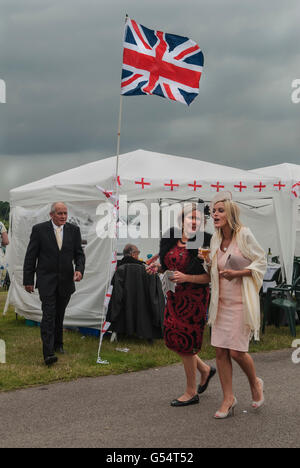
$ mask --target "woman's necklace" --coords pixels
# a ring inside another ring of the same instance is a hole
[[[230,240],[228,242],[227,240],[225,246],[222,247],[221,245],[221,250],[225,253],[226,253],[232,241],[232,239],[228,239]]]

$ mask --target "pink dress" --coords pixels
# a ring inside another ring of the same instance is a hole
[[[221,278],[219,280],[219,307],[216,321],[212,329],[212,346],[222,348],[244,352],[248,352],[251,332],[250,327],[245,325],[245,317],[243,300],[242,295],[242,278],[237,278],[231,281]],[[242,255],[235,240],[233,240],[225,253],[219,249],[218,254],[218,271],[225,270],[225,265],[229,255],[242,256]]]

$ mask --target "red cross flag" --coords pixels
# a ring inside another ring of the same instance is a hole
[[[239,184],[234,185],[234,190],[241,193],[248,188],[247,187],[247,186],[241,182],[239,182]]]
[[[101,331],[101,333],[105,334],[110,327],[111,323],[106,321],[103,324]]]
[[[188,183],[189,190],[194,191],[194,192],[199,191],[202,187],[202,185],[195,180],[193,183],[189,184]]]
[[[179,189],[179,184],[174,183],[173,179],[170,180],[165,182],[164,186],[165,188],[165,190],[171,191],[175,191]]]
[[[261,182],[258,184],[253,186],[254,190],[254,191],[261,192],[265,189],[266,189],[266,185],[265,185]]]
[[[146,188],[151,186],[151,182],[150,181],[145,179],[146,178],[142,178],[139,180],[135,181],[135,184],[141,188],[143,191]]]
[[[211,184],[211,190],[214,191],[218,192],[218,194],[221,190],[222,192],[225,187],[226,186],[222,185],[218,180],[216,184]]]
[[[281,180],[276,184],[274,184],[274,189],[277,191],[282,191],[286,186],[286,184],[283,184]]]
[[[98,190],[102,192],[102,193],[107,199],[111,201],[115,201],[116,200],[116,196],[112,194],[115,192],[107,190],[104,188],[98,185],[96,186]]]
[[[296,183],[292,186],[292,198],[296,199],[300,198],[300,181]]]
[[[111,287],[110,285],[106,294],[104,302],[104,307],[107,309],[108,308],[111,297],[112,295],[113,287],[111,284]]]
[[[115,272],[117,268],[117,254],[115,250],[114,252],[112,252],[111,270],[111,279],[115,273]]]

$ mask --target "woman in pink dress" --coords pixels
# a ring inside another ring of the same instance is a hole
[[[253,360],[248,353],[250,340],[253,335],[258,339],[260,324],[260,313],[259,294],[266,268],[266,258],[264,250],[260,247],[250,230],[242,225],[239,218],[239,208],[231,199],[231,193],[218,195],[212,203],[212,214],[216,231],[211,242],[211,260],[206,264],[211,276],[212,288],[212,294],[209,315],[209,323],[212,327],[212,344],[216,349],[216,356],[218,371],[224,395],[223,402],[215,415],[216,419],[223,419],[233,414],[237,401],[234,395],[232,377],[233,373],[232,358],[238,363],[247,376],[249,381],[252,395],[252,409],[258,409],[264,404],[264,385],[262,380],[257,377]]]

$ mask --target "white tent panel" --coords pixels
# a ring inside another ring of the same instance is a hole
[[[255,234],[258,241],[264,248],[266,253],[270,247],[273,256],[279,256],[281,253],[280,244],[278,238],[278,233],[276,219],[274,215],[274,208],[272,200],[263,200],[262,206],[253,205],[251,201],[247,204],[239,204],[241,211],[241,218],[244,224],[248,226]]]
[[[296,245],[295,254],[296,256],[300,256],[300,203],[298,206],[297,222],[296,227]]]
[[[283,246],[283,249],[288,249],[287,255],[291,257],[294,255],[300,255],[300,199],[294,199],[289,204],[290,209],[287,204],[282,206],[281,210],[279,210],[277,214],[278,218],[278,223],[281,227],[281,242]],[[280,183],[287,186],[281,190],[288,193],[290,191],[290,187],[296,183],[300,182],[300,165],[287,163],[260,168],[250,171],[253,174],[257,174],[261,176],[276,177],[277,181],[276,184]],[[287,216],[287,209],[291,210],[291,215]],[[289,235],[288,230],[292,231]]]

